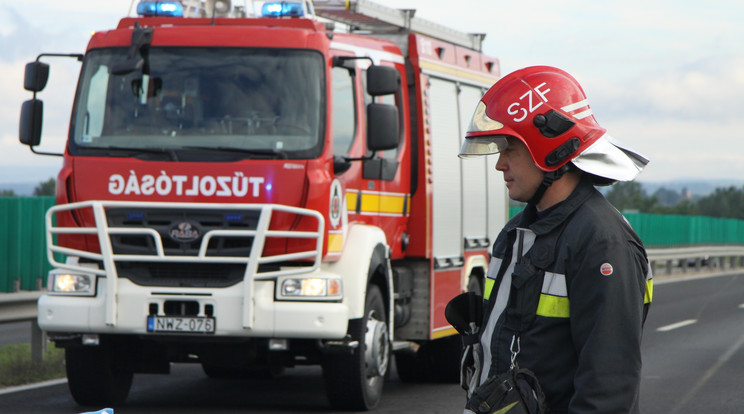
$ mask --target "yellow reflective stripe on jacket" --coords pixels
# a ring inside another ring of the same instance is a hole
[[[495,280],[490,278],[486,278],[485,290],[484,295],[484,299],[487,300],[489,299],[495,283]]]
[[[494,287],[496,277],[503,260],[492,256],[489,263],[489,267],[486,279],[485,278],[484,295],[484,299],[487,300],[489,299]]]
[[[644,297],[644,304],[648,304],[652,302],[653,296],[653,279],[651,278],[646,281],[646,291]]]
[[[570,318],[570,308],[565,275],[550,272],[546,272],[544,278],[540,297],[536,313],[538,316],[562,318]]]

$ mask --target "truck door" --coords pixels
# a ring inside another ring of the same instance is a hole
[[[363,169],[362,173],[365,184],[365,195],[370,197],[370,207],[376,209],[377,222],[387,236],[388,244],[392,247],[394,257],[403,251],[403,246],[401,242],[409,210],[411,178],[409,135],[407,122],[408,118],[407,107],[403,103],[408,101],[407,92],[402,86],[395,94],[374,97],[375,102],[395,105],[398,110],[398,120],[399,124],[398,135],[399,144],[397,148],[385,151],[379,151],[374,158],[363,162]],[[396,65],[403,85],[405,85],[405,74],[404,65]],[[365,106],[372,101],[372,97],[365,93]]]
[[[358,116],[361,106],[359,102],[357,68],[333,67],[331,71],[331,134],[334,159],[334,184],[331,190],[341,193],[331,196],[337,205],[331,208],[332,227],[329,231],[328,251],[331,255],[340,254],[343,248],[343,227],[338,222],[344,215],[344,208],[347,214],[355,214],[356,199],[360,185],[361,166],[359,162],[352,162],[344,159],[359,157],[363,154],[361,135]],[[356,219],[356,215],[351,216]]]

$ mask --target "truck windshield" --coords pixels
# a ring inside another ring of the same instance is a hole
[[[111,74],[111,66],[127,59],[127,48],[92,50],[87,54],[75,105],[71,134],[70,152],[74,155],[141,156],[146,157],[167,156],[171,159],[207,160],[261,157],[277,157],[295,159],[315,158],[322,153],[325,79],[322,56],[313,51],[270,49],[163,47],[147,48],[142,67],[126,75]]]

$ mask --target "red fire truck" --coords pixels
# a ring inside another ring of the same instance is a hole
[[[74,56],[83,62],[62,167],[57,179],[56,204],[47,214],[48,256],[54,267],[48,278],[48,292],[40,299],[38,324],[58,346],[65,348],[69,388],[76,402],[85,405],[115,404],[126,399],[134,373],[168,373],[172,363],[200,363],[208,377],[278,374],[283,368],[309,364],[321,365],[330,404],[340,409],[369,409],[376,406],[392,359],[402,380],[458,381],[460,340],[443,316],[446,303],[459,292],[483,289],[490,243],[507,218],[507,195],[491,159],[461,161],[456,155],[476,102],[499,77],[499,61],[480,53],[483,35],[463,33],[414,17],[414,10],[396,10],[364,0],[285,2],[237,6],[223,1],[140,1],[136,17],[124,17],[114,29],[93,33],[84,56],[44,54],[26,66],[25,88],[34,93],[21,110],[20,140],[35,152],[40,142],[43,105],[35,95],[45,87],[49,71],[47,56]]]

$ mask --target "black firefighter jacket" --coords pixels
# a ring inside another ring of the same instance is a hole
[[[652,297],[652,282],[646,254],[641,241],[622,215],[585,178],[567,199],[538,215],[532,205],[509,221],[495,242],[484,296],[488,303],[481,335],[484,363],[480,381],[509,369],[513,336],[519,332],[518,365],[535,373],[545,393],[549,412],[592,413],[634,413],[639,411],[638,396],[641,371],[641,344],[642,328]]]

